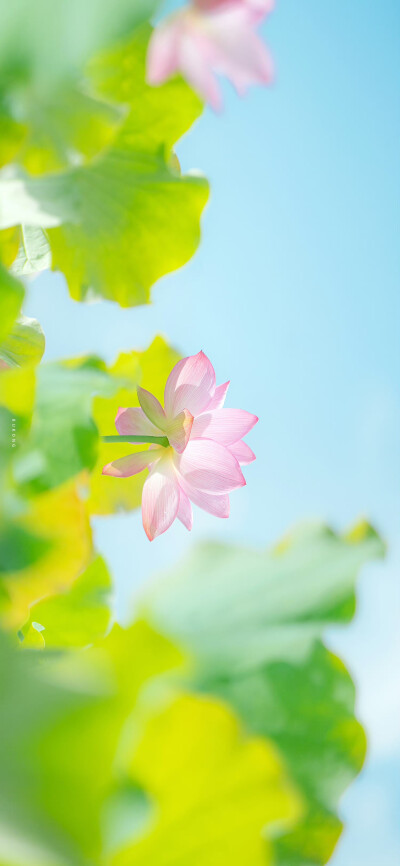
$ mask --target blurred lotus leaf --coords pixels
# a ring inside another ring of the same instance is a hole
[[[39,323],[36,319],[20,316],[14,324],[10,332],[0,344],[0,361],[11,367],[17,367],[29,364],[37,364],[41,360],[45,347],[45,340],[43,332]]]
[[[31,532],[20,523],[14,522],[3,515],[0,530],[0,577],[7,577],[10,573],[21,572],[33,565],[44,556],[51,546],[51,542],[38,534]],[[4,585],[1,586],[2,598],[0,602],[0,609],[5,598],[9,601]]]
[[[321,641],[322,631],[330,624],[350,621],[355,609],[354,585],[359,570],[365,562],[383,554],[383,545],[373,529],[362,523],[351,536],[339,536],[321,525],[296,531],[271,553],[261,553],[215,544],[198,546],[174,573],[160,579],[145,593],[140,610],[156,628],[184,647],[191,657],[194,668],[193,678],[196,688],[224,699],[237,711],[249,732],[270,738],[279,748],[307,804],[306,813],[295,829],[276,842],[276,856],[280,866],[305,866],[327,863],[340,833],[341,824],[336,814],[338,801],[345,788],[361,768],[365,753],[365,736],[354,716],[354,687],[341,662],[325,649]]]
[[[1,655],[2,731],[0,741],[0,803],[7,834],[0,834],[0,861],[31,865],[40,850],[43,863],[81,865],[88,862],[116,866],[127,864],[193,864],[213,866],[222,862],[264,864],[268,833],[293,821],[302,806],[274,748],[262,739],[245,737],[233,713],[218,701],[170,691],[162,673],[179,669],[183,659],[173,646],[140,622],[125,631],[116,626],[108,638],[84,653],[70,653],[50,658],[31,650],[21,653],[5,643]]]
[[[13,460],[18,450],[19,445],[27,435],[30,427],[35,395],[36,379],[34,369],[30,366],[19,368],[10,368],[9,364],[0,360],[0,511],[0,522],[5,519],[7,492],[13,486],[11,468]]]
[[[0,862],[22,866],[63,866],[79,866],[112,862],[104,855],[108,849],[108,801],[114,801],[119,790],[126,788],[127,770],[119,755],[121,746],[126,744],[125,727],[136,705],[143,684],[157,684],[157,678],[164,672],[183,663],[181,655],[169,642],[155,634],[144,624],[138,624],[125,631],[117,626],[99,646],[87,651],[46,655],[33,649],[22,652],[0,634],[1,729],[0,744],[0,805],[1,811]]]
[[[21,631],[24,637],[24,646],[31,645],[37,634],[41,636],[40,644],[49,648],[84,647],[95,642],[104,636],[110,623],[111,613],[110,608],[111,578],[104,560],[100,556],[96,556],[83,573],[77,578],[68,591],[39,601],[31,607],[30,619]]]
[[[27,619],[31,605],[39,599],[64,590],[75,580],[89,560],[91,553],[91,536],[87,511],[80,492],[86,478],[80,473],[87,465],[89,449],[82,447],[91,435],[97,441],[97,432],[90,414],[92,396],[99,379],[108,381],[106,375],[98,369],[77,369],[76,374],[61,365],[50,365],[36,372],[31,365],[3,370],[0,374],[0,430],[2,446],[0,463],[2,495],[0,503],[1,546],[0,561],[1,583],[0,606],[1,622],[8,628],[19,628]],[[29,341],[36,340],[36,352],[41,350],[41,335],[32,321],[23,321],[20,332],[21,342],[8,338],[9,360],[22,359],[22,344],[27,354],[27,341],[34,358],[35,349]]]
[[[115,0],[111,8],[99,0],[87,0],[83,8],[79,0],[71,0],[67,5],[61,0],[36,0],[34,16],[29,0],[16,0],[8,7],[2,6],[0,14],[0,72],[3,80],[13,82],[12,73],[22,81],[31,81],[35,92],[39,87],[45,90],[53,90],[61,79],[67,79],[80,74],[85,64],[92,54],[128,33],[153,14],[157,5],[156,0]]]
[[[97,97],[83,93],[66,96],[57,92],[57,110],[46,108],[50,126],[48,131],[41,112],[38,131],[23,144],[19,160],[30,173],[8,167],[0,175],[1,208],[0,227],[5,229],[21,224],[26,232],[45,228],[50,245],[53,269],[64,271],[72,297],[79,300],[99,296],[116,301],[124,307],[149,302],[151,285],[162,275],[183,265],[195,251],[200,236],[199,220],[208,196],[208,185],[204,179],[194,174],[183,176],[171,160],[171,146],[190,126],[202,110],[201,102],[180,78],[159,89],[148,87],[145,82],[145,57],[151,27],[143,26],[116,48],[93,58],[87,69],[87,85]],[[37,236],[31,240],[30,267],[42,268],[41,242]],[[21,272],[21,263],[14,266]]]
[[[93,55],[129,34],[152,15],[157,5],[157,0],[115,0],[111,5],[98,0],[88,0],[83,4],[78,0],[36,0],[34,15],[29,0],[14,0],[11,4],[2,4],[0,10],[0,129],[1,133],[0,164],[16,159],[26,163],[32,173],[50,170],[95,154],[109,139],[115,120],[113,106],[104,104],[91,93],[85,69],[88,62]]]
[[[0,598],[0,620],[6,627],[19,628],[24,624],[29,616],[30,606],[39,599],[64,591],[70,586],[89,562],[92,548],[91,535],[86,506],[80,497],[77,482],[69,482],[63,486],[35,497],[27,509],[7,524],[11,539],[7,547],[3,547],[1,580],[3,594]],[[16,549],[13,540],[17,532],[20,543]]]
[[[96,393],[112,393],[115,387],[105,372],[103,364],[96,359],[87,358],[71,362],[45,364],[38,367],[36,394],[29,436],[22,440],[14,461],[14,475],[21,491],[30,495],[51,489],[77,475],[83,470],[91,470],[96,463],[98,432],[92,417],[92,401]]]
[[[31,227],[21,226],[18,230],[18,243],[16,253],[12,261],[12,274],[20,276],[34,276],[51,266],[51,251],[46,233],[40,227]]]
[[[0,261],[0,343],[8,335],[19,313],[24,295],[24,289],[21,283],[7,271]]]
[[[141,383],[162,399],[164,385],[169,373],[179,356],[162,338],[157,337],[146,351],[121,354],[114,365],[107,369],[102,361],[94,357],[80,358],[40,365],[35,374],[30,368],[5,372],[0,377],[0,407],[29,420],[29,424],[16,423],[16,447],[13,453],[13,475],[20,493],[31,496],[53,488],[87,470],[86,482],[89,486],[89,508],[94,513],[110,513],[121,508],[130,509],[139,506],[143,479],[134,478],[124,485],[102,476],[102,468],[112,457],[113,447],[100,441],[99,435],[115,434],[114,422],[118,407],[138,405],[136,388]],[[121,456],[144,447],[116,444],[113,452]],[[40,333],[29,319],[19,331],[38,338]],[[14,345],[10,336],[8,346]],[[30,351],[35,351],[31,342]],[[13,354],[17,358],[17,347]]]
[[[35,374],[32,367],[39,362],[44,351],[44,336],[38,321],[19,315],[24,295],[24,289],[22,283],[9,273],[0,262],[0,487],[3,487],[6,468],[10,463],[18,442],[29,428],[34,403],[36,384]],[[3,254],[8,243],[13,244],[13,237],[3,237],[10,233],[2,233],[0,240],[0,254]],[[0,520],[2,513],[2,505],[0,501]]]
[[[18,438],[18,434],[24,432],[29,426],[34,405],[36,385],[35,370],[29,366],[19,368],[9,367],[7,364],[7,368],[0,370],[0,411],[8,413],[10,419],[9,430],[9,446],[8,450],[11,454],[12,438],[13,440],[12,432],[15,428],[16,441]],[[16,425],[12,427],[13,419]],[[14,419],[12,416],[18,416]]]
[[[177,866],[218,866],[223,863],[240,866],[244,863],[260,866],[273,861],[266,855],[269,832],[292,822],[298,815],[301,808],[300,801],[287,778],[277,752],[263,739],[245,737],[232,711],[214,699],[185,694],[170,699],[156,714],[152,702],[150,714],[139,719],[135,733],[135,747],[127,768],[134,781],[150,795],[156,808],[138,840],[117,850],[112,860],[114,866],[165,866],[172,862]]]
[[[12,265],[17,255],[20,243],[20,229],[16,226],[11,228],[0,231],[0,261],[8,268]]]
[[[30,615],[30,608],[38,601],[41,613],[32,613],[30,621],[44,625],[47,631],[39,636],[35,625],[30,630],[28,644],[35,640],[37,645],[87,645],[108,618],[104,593],[107,574],[100,560],[82,575],[91,557],[91,539],[88,519],[90,513],[111,513],[121,507],[131,509],[139,505],[143,478],[124,485],[108,485],[101,473],[103,465],[111,459],[112,446],[99,442],[99,427],[102,434],[114,433],[114,420],[119,405],[137,405],[136,387],[141,382],[161,397],[165,380],[179,355],[161,338],[157,338],[146,351],[123,354],[109,370],[99,358],[89,357],[41,365],[34,371],[33,364],[0,372],[0,463],[2,494],[0,505],[2,594],[0,598],[0,608],[3,622],[7,627],[20,628]],[[20,333],[37,338],[37,350],[41,348],[40,330],[29,320],[22,320]],[[20,343],[8,337],[9,361],[13,347],[14,360],[23,360]],[[115,445],[119,456],[142,446]],[[48,599],[69,589],[78,577],[71,596]],[[67,623],[65,619],[73,612],[73,619]],[[34,357],[34,340],[29,347]]]
[[[29,588],[48,599],[32,604],[24,627],[25,651],[18,653],[10,647],[5,655],[2,682],[4,730],[0,739],[0,772],[3,778],[6,843],[0,834],[0,862],[14,862],[18,849],[20,866],[30,866],[39,849],[44,862],[82,866],[86,861],[113,866],[178,864],[184,866],[250,862],[262,866],[276,861],[283,866],[327,863],[341,829],[336,813],[338,798],[363,763],[365,738],[354,716],[354,687],[341,662],[325,648],[320,638],[326,624],[349,621],[354,610],[354,582],[361,564],[382,553],[382,544],[373,530],[364,523],[343,538],[321,526],[299,530],[268,554],[214,545],[201,545],[173,575],[158,579],[144,595],[138,611],[140,619],[127,631],[116,625],[104,639],[109,620],[106,603],[109,579],[102,559],[87,557],[88,567],[67,589],[67,585],[39,584],[46,572],[31,565]],[[77,545],[70,537],[56,560],[63,563]],[[14,600],[13,611],[27,609],[26,585],[25,594]],[[18,574],[4,584],[8,592],[18,587]],[[63,487],[35,499],[59,496]],[[51,514],[61,515],[54,499]]]

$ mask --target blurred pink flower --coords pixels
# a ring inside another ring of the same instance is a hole
[[[115,460],[104,467],[103,474],[119,477],[129,477],[149,468],[149,474],[144,484],[142,498],[143,527],[150,540],[166,531],[178,517],[189,531],[192,527],[192,502],[217,517],[225,518],[229,516],[229,492],[246,484],[240,465],[251,463],[256,456],[242,439],[254,426],[259,418],[243,410],[223,408],[229,382],[217,387],[214,368],[203,352],[179,361],[169,375],[165,388],[164,398],[165,410],[152,394],[142,388],[138,388],[138,396],[141,408],[119,408],[115,423],[119,435],[168,436],[169,447],[152,445],[146,450]]]
[[[190,4],[169,17],[155,28],[150,41],[147,59],[147,80],[152,85],[159,85],[179,71],[204,100],[218,111],[222,105],[221,92],[215,73],[224,75],[232,82],[239,95],[243,95],[251,84],[271,84],[273,73],[272,59],[265,45],[256,31],[258,25],[274,6],[273,0],[193,0]]]

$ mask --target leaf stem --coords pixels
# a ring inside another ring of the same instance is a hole
[[[164,447],[169,447],[169,441],[166,436],[158,437],[154,436],[130,435],[115,435],[111,436],[105,436],[101,437],[103,442],[107,443],[134,444],[155,444]]]

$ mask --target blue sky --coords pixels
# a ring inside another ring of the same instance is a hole
[[[208,110],[177,148],[183,169],[201,169],[211,181],[212,196],[203,221],[202,245],[193,260],[182,270],[161,280],[154,289],[152,306],[124,311],[109,303],[84,306],[70,300],[62,276],[44,273],[31,287],[26,312],[40,319],[47,337],[47,359],[94,351],[111,361],[121,348],[145,347],[157,333],[162,333],[186,355],[202,349],[210,356],[221,382],[231,378],[230,404],[258,413],[261,421],[248,439],[259,459],[247,471],[248,486],[232,496],[232,517],[225,523],[197,511],[192,538],[179,524],[150,546],[141,529],[139,514],[96,521],[96,540],[116,575],[118,611],[125,618],[136,587],[157,569],[173,564],[191,542],[207,536],[266,547],[297,521],[320,518],[341,529],[365,515],[380,529],[390,546],[387,562],[367,567],[360,582],[358,611],[354,624],[344,632],[331,632],[329,642],[345,659],[358,684],[358,711],[369,733],[370,751],[365,771],[343,800],[342,813],[349,825],[333,859],[333,866],[395,866],[400,860],[400,831],[397,818],[400,802],[400,743],[399,630],[400,410],[399,387],[400,258],[398,244],[400,174],[398,147],[400,127],[400,7],[396,0],[335,0],[282,0],[264,28],[278,70],[272,90],[254,90],[244,102],[225,86],[226,110],[219,118]]]

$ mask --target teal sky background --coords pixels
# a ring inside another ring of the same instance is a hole
[[[247,487],[233,494],[231,520],[221,522],[197,510],[191,536],[179,523],[150,546],[142,530],[140,514],[96,520],[96,541],[116,576],[118,616],[129,618],[136,588],[153,572],[173,564],[195,540],[210,538],[266,547],[299,521],[321,518],[340,530],[366,515],[387,539],[389,551],[386,561],[366,568],[360,581],[358,611],[352,626],[328,633],[329,644],[343,656],[358,684],[358,712],[369,734],[369,758],[361,776],[344,797],[340,810],[348,826],[331,862],[335,866],[395,866],[400,862],[400,642],[399,533],[400,511],[400,261],[399,244],[400,163],[398,153],[400,126],[400,4],[395,0],[281,0],[263,28],[275,60],[277,81],[271,90],[253,90],[244,102],[225,86],[226,107],[221,117],[208,110],[177,148],[183,170],[201,169],[211,181],[212,195],[203,220],[201,249],[184,269],[161,280],[153,290],[153,305],[125,311],[107,302],[85,306],[69,299],[63,276],[44,273],[31,285],[25,312],[40,319],[47,336],[46,359],[96,352],[110,362],[120,349],[143,348],[160,332],[186,355],[203,349],[214,363],[219,381],[232,380],[228,403],[259,414],[260,422],[248,438],[258,460],[246,470]]]

